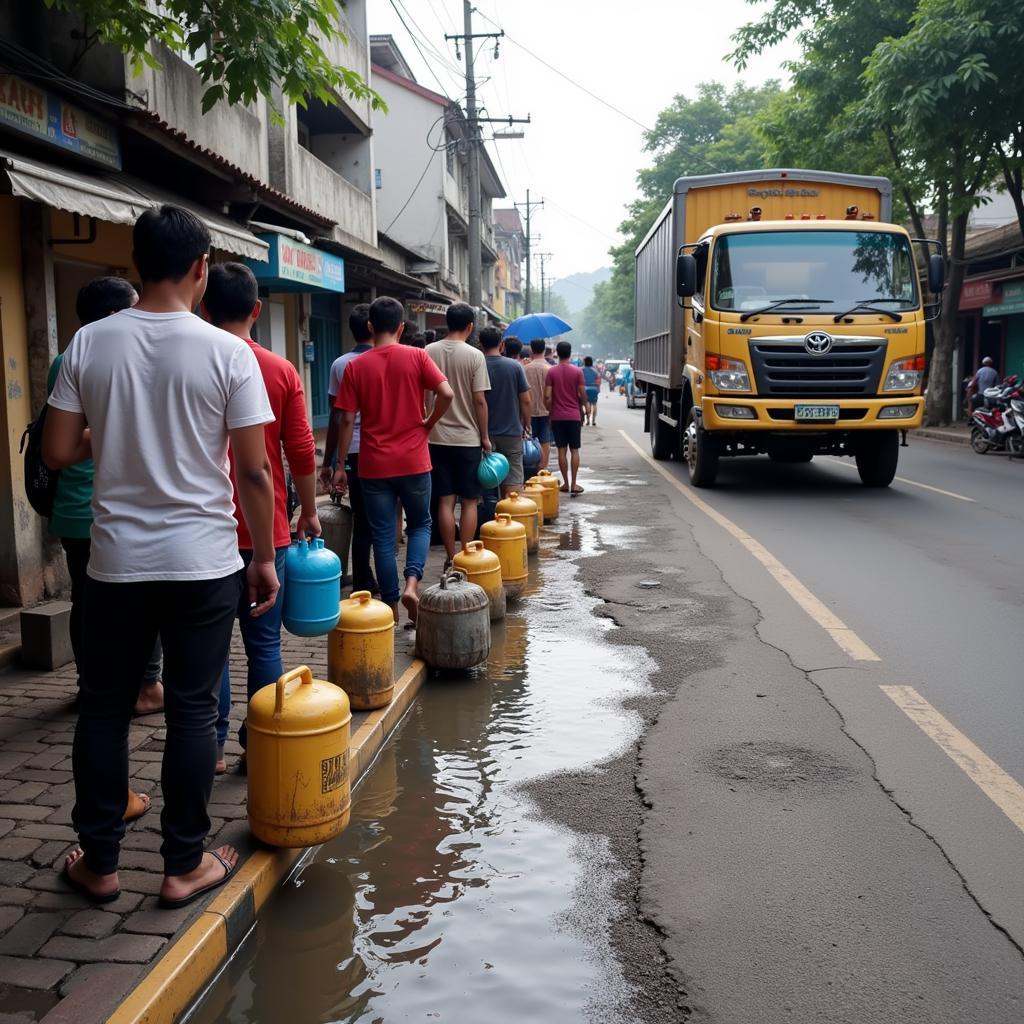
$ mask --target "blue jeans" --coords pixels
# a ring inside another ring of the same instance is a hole
[[[397,568],[395,525],[395,513],[396,501],[400,502],[406,516],[407,532],[406,562],[403,576],[422,579],[429,547],[432,520],[430,515],[431,473],[374,479],[361,478],[365,508],[371,531],[376,571],[382,601],[393,605],[399,602],[400,586]]]
[[[260,617],[252,618],[249,614],[248,588],[243,588],[237,614],[248,663],[247,690],[249,700],[263,686],[277,681],[284,672],[281,651],[281,628],[285,582],[286,546],[275,551],[275,566],[280,586],[274,606]],[[231,704],[231,693],[229,664],[225,663],[221,679],[217,725],[217,742],[222,747],[228,735]],[[252,561],[253,551],[240,551],[246,567]],[[246,743],[245,724],[243,720],[239,734],[240,742],[244,749]]]

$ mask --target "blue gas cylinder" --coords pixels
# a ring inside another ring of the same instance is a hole
[[[286,560],[284,597],[282,619],[284,627],[294,635],[308,637],[328,634],[338,624],[340,611],[341,562],[337,555],[326,548],[321,538],[295,541],[287,551]]]
[[[541,445],[536,439],[531,437],[523,440],[523,454],[524,470],[533,471],[539,467],[542,453]]]

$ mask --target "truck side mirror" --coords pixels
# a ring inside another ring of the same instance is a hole
[[[676,273],[676,285],[677,295],[684,298],[693,296],[697,290],[697,263],[695,257],[689,254],[681,254],[677,256]]]
[[[944,290],[945,284],[945,274],[944,259],[942,255],[936,253],[929,255],[927,273],[929,290],[934,294],[940,293]]]

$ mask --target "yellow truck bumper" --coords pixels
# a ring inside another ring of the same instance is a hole
[[[744,397],[704,397],[701,402],[703,425],[707,430],[741,431],[808,432],[891,429],[912,429],[922,425],[924,398],[917,396],[858,399],[764,399],[756,396]],[[809,421],[795,421],[795,406],[799,405],[834,405],[840,408],[839,420]],[[738,407],[750,410],[744,418],[738,418],[727,411]],[[903,414],[895,417],[881,415],[883,410],[893,407],[900,409]]]

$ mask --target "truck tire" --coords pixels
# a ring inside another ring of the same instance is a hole
[[[863,484],[869,487],[886,487],[890,485],[895,476],[898,460],[898,432],[894,430],[866,433],[859,437],[855,452],[856,465]]]
[[[672,438],[668,426],[660,420],[661,404],[659,394],[655,393],[651,395],[650,406],[650,446],[652,457],[656,460],[661,461],[668,460],[672,453]]]
[[[691,407],[687,415],[686,424],[682,439],[681,456],[687,464],[690,481],[695,487],[710,487],[714,485],[717,474],[719,455],[717,441],[701,426],[695,407]]]

